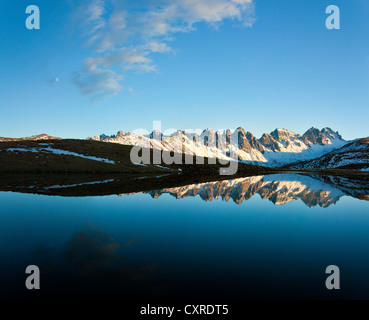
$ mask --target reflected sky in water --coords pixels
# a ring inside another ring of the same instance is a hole
[[[1,274],[0,297],[45,298],[61,297],[82,298],[121,298],[132,299],[147,298],[151,301],[162,298],[205,298],[212,299],[279,298],[369,298],[369,217],[368,202],[347,195],[346,191],[331,185],[319,191],[319,182],[311,182],[291,181],[290,177],[274,179],[270,177],[250,178],[220,185],[209,184],[195,187],[156,191],[125,196],[85,197],[73,198],[1,192],[0,238]],[[24,286],[26,265],[37,264],[41,270],[41,291],[27,291]],[[325,268],[333,263],[341,268],[341,290],[333,292],[325,289]]]

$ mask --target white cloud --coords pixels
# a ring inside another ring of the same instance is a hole
[[[124,88],[119,83],[123,78],[123,70],[132,70],[138,72],[153,72],[158,69],[150,57],[150,53],[173,53],[174,51],[168,44],[174,37],[176,33],[194,32],[196,23],[207,23],[214,26],[218,26],[226,19],[230,19],[244,26],[251,26],[254,21],[253,16],[253,0],[156,0],[146,1],[146,7],[124,8],[124,4],[116,0],[93,0],[83,4],[78,12],[82,13],[84,32],[87,43],[95,51],[95,57],[90,57],[84,61],[84,67],[73,75],[74,81],[84,94],[90,95],[96,100],[116,94]]]
[[[91,2],[85,0],[81,6],[78,9],[74,18],[82,22],[82,26],[85,36],[88,36],[92,34],[105,27],[105,23],[104,14],[106,13],[105,8],[105,0],[95,0]]]
[[[164,42],[150,41],[152,42],[147,43],[146,48],[147,50],[151,52],[162,53],[169,53],[173,52],[172,48],[171,48]]]
[[[106,97],[110,97],[116,94],[122,90],[122,86],[119,84],[119,80],[123,80],[123,76],[119,75],[111,70],[100,67],[98,63],[98,59],[93,58],[89,58],[85,60],[83,70],[73,73],[73,79],[74,83],[78,86],[83,94],[90,95],[94,101],[100,100]]]

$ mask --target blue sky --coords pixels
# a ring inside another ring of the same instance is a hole
[[[0,13],[0,136],[19,137],[42,133],[68,138],[81,138],[102,133],[113,134],[119,130],[130,131],[141,128],[151,131],[153,121],[162,120],[162,129],[235,128],[240,126],[260,137],[263,132],[269,132],[278,127],[302,133],[312,126],[323,127],[327,126],[339,131],[346,139],[368,136],[369,100],[369,3],[365,0],[315,0],[311,1],[281,0],[156,0],[136,1],[98,0],[87,1],[5,0]],[[325,27],[326,7],[333,4],[339,6],[341,13],[341,30],[329,30]],[[39,6],[41,15],[40,30],[27,30],[25,8],[32,4]]]

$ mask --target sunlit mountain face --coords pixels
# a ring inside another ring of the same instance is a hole
[[[142,193],[153,196],[151,198],[157,198],[165,194],[168,194],[178,199],[190,197],[199,197],[205,201],[211,201],[221,199],[226,202],[232,200],[236,203],[240,204],[250,199],[255,195],[259,195],[262,199],[269,200],[276,205],[283,205],[292,201],[301,200],[306,206],[311,207],[319,206],[325,208],[337,203],[342,196],[350,196],[365,200],[368,198],[369,191],[362,187],[359,181],[347,183],[344,178],[340,179],[336,177],[332,180],[332,177],[305,176],[297,174],[276,174],[272,175],[263,175],[237,179],[187,185],[179,187],[167,188]],[[130,194],[119,194],[121,196]]]
[[[200,134],[178,130],[170,135],[166,135],[156,130],[152,132],[143,135],[121,131],[114,135],[109,136],[104,134],[86,138],[89,140],[93,140],[126,145],[139,145],[160,150],[172,151],[194,155],[225,159],[237,159],[244,162],[259,165],[275,167],[306,160],[310,160],[343,146],[347,143],[338,132],[336,132],[329,128],[318,129],[313,127],[308,130],[302,135],[293,132],[285,129],[277,129],[270,133],[264,133],[259,140],[250,132],[246,131],[241,127],[234,130],[215,131],[212,129],[203,130]]]

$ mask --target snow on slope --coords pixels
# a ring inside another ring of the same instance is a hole
[[[96,161],[109,163],[114,164],[116,162],[108,159],[100,158],[92,156],[88,156],[81,154],[73,152],[60,149],[55,149],[50,147],[46,147],[44,148],[28,148],[30,149],[22,148],[9,148],[4,151],[11,152],[34,152],[36,153],[45,152],[62,155],[69,155],[73,156],[87,159]]]
[[[275,152],[268,150],[264,151],[264,155],[271,166],[276,165],[276,166],[286,164],[302,161],[305,161],[311,159],[316,158],[343,146],[347,143],[347,141],[341,140],[333,140],[324,145],[316,144],[309,145],[303,144],[299,147],[294,147],[282,148],[280,152]]]
[[[369,167],[369,139],[367,138],[356,140],[347,144],[341,148],[332,151],[320,157],[306,162],[294,164],[288,167],[295,169],[319,169],[340,168],[359,169],[363,171],[367,171]]]

